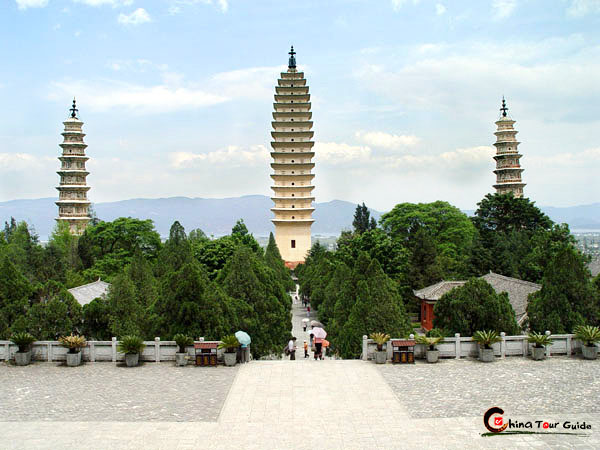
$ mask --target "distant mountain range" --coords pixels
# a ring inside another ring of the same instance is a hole
[[[230,233],[232,227],[238,219],[243,218],[249,230],[256,236],[267,236],[274,228],[270,220],[272,216],[270,209],[273,205],[269,197],[260,195],[250,195],[241,197],[218,199],[212,199],[177,197],[154,199],[133,199],[114,202],[96,203],[94,207],[99,218],[108,221],[121,217],[133,217],[143,219],[152,219],[161,236],[167,236],[171,224],[178,219],[187,231],[197,228],[202,229],[206,234],[218,236]],[[0,203],[0,219],[2,223],[13,217],[19,221],[24,220],[29,224],[33,225],[41,240],[46,240],[54,227],[57,210],[54,197],[28,200],[14,200]],[[355,203],[337,200],[316,204],[314,214],[315,222],[312,228],[313,235],[337,235],[344,229],[351,229],[354,211],[356,207]],[[595,204],[567,207],[540,207],[554,221],[560,223],[568,223],[572,231],[585,230],[600,230],[600,202]],[[378,220],[382,213],[371,209],[371,214]],[[472,215],[473,210],[464,212]]]

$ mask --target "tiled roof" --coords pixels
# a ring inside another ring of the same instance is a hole
[[[414,291],[414,295],[421,299],[435,301],[439,300],[441,296],[453,289],[453,288],[464,285],[467,282],[463,281],[441,281],[435,284],[416,291]]]
[[[414,346],[416,345],[416,341],[414,340],[392,340],[391,343],[393,347],[401,347]]]
[[[218,342],[203,342],[199,343],[195,343],[194,346],[197,349],[208,349],[217,348],[218,346]]]
[[[68,290],[74,297],[82,306],[87,304],[96,298],[101,297],[105,297],[111,284],[105,282],[98,279],[97,281],[77,287]]]
[[[507,292],[511,304],[515,312],[517,322],[520,326],[526,317],[526,312],[528,295],[541,289],[541,285],[534,283],[518,279],[504,276],[491,272],[480,277],[490,284],[497,293]],[[443,281],[413,292],[416,297],[433,302],[439,300],[441,296],[458,286],[464,285],[466,281]]]

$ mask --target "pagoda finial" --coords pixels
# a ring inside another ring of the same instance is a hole
[[[502,106],[500,109],[501,112],[502,110],[502,116],[504,117],[508,116],[507,115],[508,108],[507,108],[504,96],[502,98]]]
[[[77,114],[78,110],[76,107],[76,100],[74,96],[73,101],[72,108],[70,109],[71,113],[71,117],[73,118],[77,118]]]
[[[292,45],[289,53],[290,57],[289,59],[288,66],[291,69],[295,69],[296,67],[296,60],[294,55],[296,54]]]

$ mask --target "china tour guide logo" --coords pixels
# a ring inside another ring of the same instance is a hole
[[[574,430],[591,430],[592,426],[584,421],[583,422],[534,420],[532,421],[518,421],[510,419],[506,420],[503,416],[504,412],[502,408],[496,406],[487,410],[484,415],[483,420],[485,427],[490,431],[482,434],[482,436],[493,436],[517,434],[557,434],[566,435],[589,436],[589,434],[578,432]]]

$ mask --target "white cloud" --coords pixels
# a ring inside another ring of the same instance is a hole
[[[142,8],[138,8],[129,15],[122,13],[119,14],[118,18],[118,22],[124,25],[137,25],[150,22],[152,21],[150,16],[146,10]]]
[[[365,163],[371,160],[371,156],[372,152],[370,148],[365,146],[355,146],[344,143],[326,142],[316,142],[314,148],[316,154],[319,162],[330,163],[334,165],[340,164],[357,163]]]
[[[171,4],[168,9],[168,14],[173,15],[181,13],[184,7],[187,6],[199,4],[212,5],[219,9],[223,13],[228,12],[229,6],[228,0],[174,0]]]
[[[441,15],[445,14],[446,10],[447,10],[445,6],[443,4],[439,3],[438,3],[435,5],[436,9],[436,15],[440,16]]]
[[[204,153],[182,152],[174,152],[169,154],[170,166],[175,169],[193,169],[200,166],[207,165],[225,165],[229,167],[244,167],[262,165],[266,166],[270,158],[270,154],[264,145],[254,145],[247,148],[243,148],[233,145],[215,151]]]
[[[96,7],[107,5],[113,7],[113,8],[125,6],[129,6],[133,4],[134,0],[72,0],[76,3],[81,3],[89,6]]]
[[[398,149],[404,147],[411,147],[417,145],[420,141],[419,137],[412,135],[399,135],[391,134],[379,131],[373,131],[367,132],[359,131],[355,133],[356,138],[365,143],[374,147],[377,147],[389,149]]]
[[[414,5],[418,4],[421,0],[391,0],[391,4],[394,11],[399,11],[405,4],[410,2]]]
[[[16,0],[19,9],[35,8],[39,8],[47,6],[48,2],[48,0]]]
[[[572,0],[570,5],[567,9],[567,13],[569,16],[579,18],[591,13],[600,13],[600,0]]]
[[[517,5],[517,0],[493,0],[492,7],[494,15],[494,20],[500,20],[505,19],[511,16],[515,9]]]

